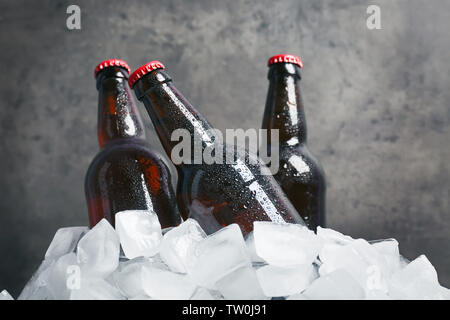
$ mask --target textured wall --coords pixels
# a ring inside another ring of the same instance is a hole
[[[0,286],[16,295],[38,265],[55,231],[62,226],[87,225],[87,215],[83,191],[84,173],[97,150],[96,131],[96,92],[92,70],[99,61],[112,57],[124,58],[134,68],[154,58],[163,61],[182,93],[218,128],[258,128],[261,122],[267,87],[267,57],[286,52],[300,55],[305,63],[302,82],[309,132],[309,145],[325,167],[328,184],[328,225],[353,236],[371,239],[394,237],[399,240],[402,252],[410,259],[424,252],[436,266],[443,284],[450,286],[449,148],[450,56],[450,1],[375,1],[382,9],[382,31],[366,29],[366,1],[349,0],[331,1],[259,1],[122,1],[0,1],[0,135],[0,169]],[[79,4],[82,11],[82,31],[68,31],[65,25],[67,5]],[[145,116],[149,140],[160,148],[149,119]]]

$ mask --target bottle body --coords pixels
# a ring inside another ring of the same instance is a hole
[[[218,142],[215,146],[215,152],[220,154],[213,163],[194,163],[189,156],[183,163],[174,163],[178,171],[178,180],[177,193],[178,205],[183,218],[191,217],[197,220],[207,233],[213,233],[224,226],[234,223],[239,225],[244,235],[252,231],[254,221],[274,221],[280,223],[294,223],[305,224],[301,218],[271,175],[269,171],[257,158],[242,151],[237,153],[234,148]],[[192,106],[174,86],[169,76],[159,68],[146,74],[134,84],[134,89],[138,99],[144,103],[167,154],[171,156],[176,143],[171,138],[172,133],[178,129],[185,130],[191,138],[199,137],[200,152],[204,152],[206,147],[210,147],[214,140],[210,133],[213,129],[206,119],[195,110]],[[192,142],[192,154],[196,151]]]
[[[300,72],[301,65],[294,63],[279,62],[271,64],[269,59],[269,86],[262,127],[268,130],[268,151],[272,147],[270,139],[270,130],[278,129],[280,140],[277,144],[280,162],[278,171],[273,175],[310,229],[316,230],[318,226],[325,226],[326,185],[324,172],[319,162],[309,151],[306,143],[307,139],[306,122],[299,84],[301,79]]]
[[[253,221],[271,221],[281,223],[293,223],[304,224],[302,220],[276,182],[261,162],[254,163],[244,159],[247,157],[239,157],[235,164],[225,164],[193,165],[185,166],[181,171],[177,192],[178,206],[183,216],[196,219],[208,234],[212,233],[229,224],[236,223],[240,226],[242,233],[246,235],[253,230]]]
[[[302,217],[309,228],[315,231],[318,226],[325,227],[326,223],[325,217],[326,209],[326,187],[325,176],[322,168],[316,158],[310,152],[304,143],[293,148],[283,148],[280,152],[280,167],[278,171],[274,176],[291,202]]]
[[[99,94],[98,113],[98,141],[101,149],[89,166],[85,179],[85,193],[88,206],[90,226],[92,227],[102,219],[106,219],[114,226],[116,213],[125,210],[151,210],[156,213],[163,228],[178,225],[182,221],[176,203],[176,197],[171,182],[171,172],[161,155],[153,150],[144,140],[145,136],[144,128],[138,111],[134,103],[128,83],[128,72],[122,67],[111,66],[107,64],[96,76]]]
[[[115,223],[115,213],[125,210],[151,210],[157,213],[162,228],[178,225],[181,221],[176,204],[176,197],[171,184],[171,173],[162,156],[152,150],[144,140],[130,138],[108,142],[93,160],[87,172],[85,180],[85,192],[88,205],[90,225],[92,227],[105,217],[114,227]]]

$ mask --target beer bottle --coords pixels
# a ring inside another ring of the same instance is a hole
[[[145,141],[144,127],[127,83],[130,70],[129,66],[122,60],[113,59],[101,62],[95,69],[96,86],[99,92],[98,109],[98,141],[100,150],[90,165],[85,178],[85,193],[88,205],[90,226],[92,227],[104,217],[114,226],[115,222],[115,213],[125,210],[153,210],[158,216],[162,227],[176,226],[182,221],[176,205],[176,197],[171,182],[171,172],[161,155],[153,150]]]
[[[272,129],[279,129],[278,149],[280,162],[278,171],[274,176],[290,200],[302,217],[310,229],[316,230],[317,226],[325,226],[325,196],[326,184],[323,169],[317,160],[308,149],[306,144],[307,136],[305,114],[299,86],[301,77],[300,70],[302,63],[299,57],[291,55],[277,55],[270,58],[268,62],[269,72],[268,71],[269,86],[263,120],[262,128],[268,130],[267,134],[269,153],[271,147],[270,138]]]
[[[170,77],[164,70],[163,64],[158,61],[152,61],[134,71],[129,80],[130,87],[134,89],[137,98],[144,103],[165,151],[176,167],[178,172],[177,200],[179,209],[183,218],[190,217],[196,219],[208,234],[216,231],[222,227],[234,223],[239,225],[244,235],[253,230],[253,221],[272,221],[280,223],[296,223],[305,224],[268,170],[259,160],[241,149],[238,151],[222,142],[213,134],[214,130],[208,122],[186,99],[175,87]],[[180,142],[171,136],[176,131],[185,133],[190,139],[190,150],[184,154],[182,161],[175,161],[172,152]],[[194,161],[199,152],[205,152],[209,148],[214,148],[218,161]]]

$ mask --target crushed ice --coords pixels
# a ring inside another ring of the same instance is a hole
[[[104,219],[90,230],[85,227],[62,228],[57,231],[41,265],[26,285],[18,299],[127,299],[134,300],[157,299],[184,299],[201,300],[224,299],[270,299],[275,297],[293,300],[324,299],[450,299],[450,290],[439,285],[437,271],[423,254],[410,263],[400,255],[397,240],[391,239],[369,242],[363,239],[353,239],[334,230],[319,227],[316,234],[302,225],[255,222],[253,231],[245,240],[239,228],[235,223],[207,236],[196,220],[189,219],[177,227],[162,230],[156,214],[150,211],[128,210],[117,214],[115,229]],[[11,295],[5,290],[0,293],[0,300],[12,300]]]

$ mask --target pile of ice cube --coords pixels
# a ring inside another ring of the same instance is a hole
[[[58,230],[45,255],[44,261],[20,294],[19,299],[189,299],[197,300],[216,299],[270,299],[276,297],[290,299],[450,299],[450,290],[440,286],[435,269],[423,254],[410,263],[399,254],[398,243],[394,238],[370,243],[362,239],[355,239],[330,229],[321,228],[315,233],[300,225],[265,222],[255,222],[253,231],[245,240],[237,224],[232,224],[208,236],[194,219],[189,219],[177,227],[162,230],[156,215],[148,211],[124,211],[116,214],[116,229],[104,219],[90,230],[84,227],[63,228]],[[7,292],[0,293],[0,299],[13,299]]]

